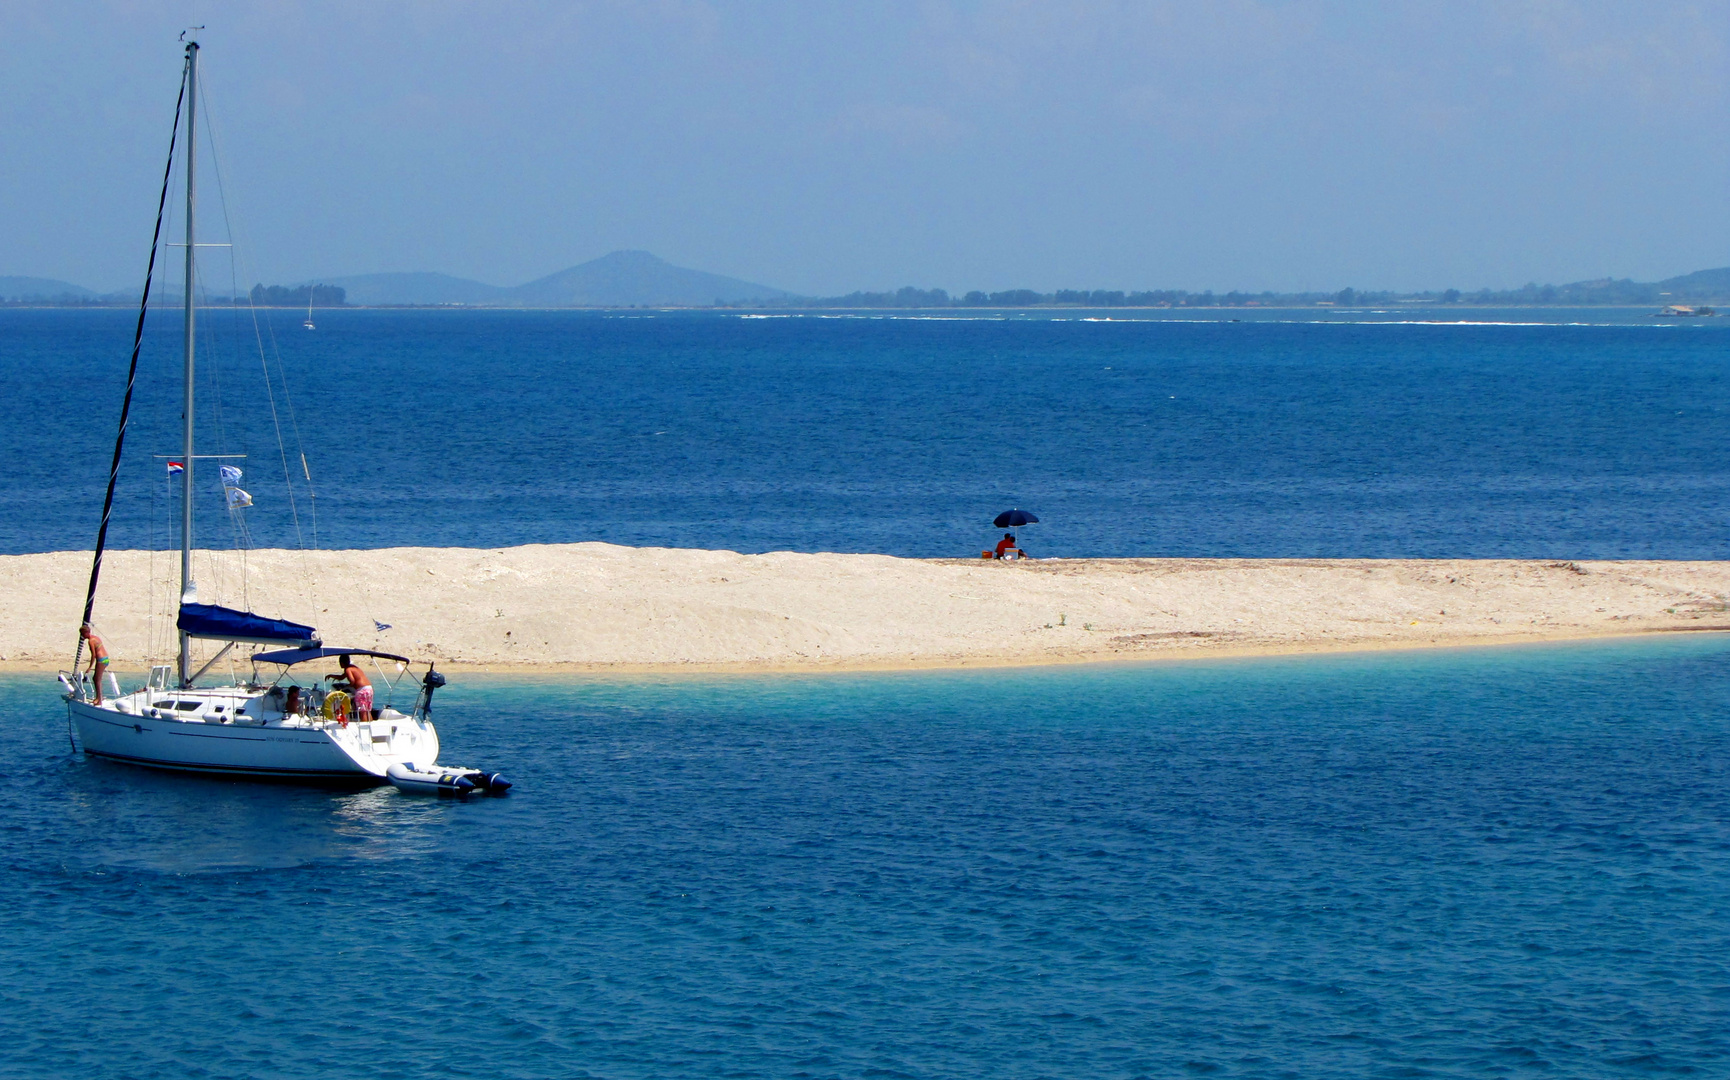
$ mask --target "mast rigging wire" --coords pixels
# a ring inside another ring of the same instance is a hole
[[[285,404],[307,481],[309,498],[313,499],[312,510],[313,549],[317,550],[316,504],[288,381],[273,326],[267,316],[261,323],[257,305],[250,293],[242,294],[238,287],[238,262],[244,247],[237,236],[224,181],[215,115],[208,102],[209,76],[198,87],[225,228],[230,239],[230,306],[237,308],[240,299],[244,294],[260,362],[290,510],[307,590],[306,600],[310,615],[315,618],[318,609],[311,571],[306,559],[306,544],[298,511],[296,488],[286,454],[286,444],[276,398],[276,381],[280,381]],[[252,539],[243,517],[237,517],[239,531],[245,534],[241,546],[244,593],[246,551],[252,547]],[[269,334],[269,356],[265,346],[264,335]],[[272,376],[271,357],[275,359],[275,380]]]
[[[186,96],[187,78],[190,67],[190,58],[184,71],[176,103],[173,128],[150,252],[131,354],[128,378],[120,417],[102,514],[83,611],[82,624],[88,624],[91,620],[102,564],[134,389],[155,263],[160,244],[161,230],[177,143],[180,118]],[[80,633],[73,663],[74,674],[81,660],[84,638]]]

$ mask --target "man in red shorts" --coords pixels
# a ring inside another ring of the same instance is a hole
[[[358,666],[351,662],[351,657],[345,653],[338,659],[343,670],[337,678],[346,680],[350,687],[357,720],[377,720],[376,712],[373,707],[373,688],[367,676]]]

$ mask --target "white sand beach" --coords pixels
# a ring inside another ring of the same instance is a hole
[[[1687,630],[1730,629],[1730,562],[1561,562],[1501,560],[1052,559],[1022,562],[636,548],[584,543],[499,549],[421,548],[326,552],[254,551],[239,553],[196,553],[202,599],[314,624],[327,643],[381,649],[462,669],[615,671],[877,669],[1006,665],[1482,644]],[[0,627],[0,661],[10,668],[51,669],[69,662],[89,568],[88,552],[0,556],[0,588],[7,615]],[[172,654],[175,554],[123,551],[108,554],[94,620],[121,670]]]

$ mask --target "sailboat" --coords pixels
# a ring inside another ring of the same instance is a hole
[[[195,141],[199,44],[186,42],[182,88],[173,131],[179,136],[184,113],[185,239],[183,445],[178,462],[182,511],[177,663],[152,666],[147,684],[123,693],[110,673],[102,686],[79,674],[76,654],[72,670],[59,673],[63,696],[84,754],[148,767],[259,778],[362,786],[386,782],[393,766],[398,773],[435,771],[441,743],[430,717],[432,693],[446,681],[430,662],[418,681],[411,678],[408,658],[367,649],[328,647],[313,626],[199,601],[193,570],[195,470],[201,458],[195,451]],[[295,677],[300,666],[337,656],[369,658],[397,665],[397,685],[414,687],[414,700],[405,713],[386,700],[380,709],[357,710],[349,693],[314,674],[303,688]],[[140,344],[174,157],[172,138],[128,380],[82,622],[91,622],[136,376]],[[205,676],[238,646],[263,646],[250,656],[250,676],[206,684]],[[221,643],[207,662],[194,669],[193,641]]]
[[[309,302],[306,317],[302,324],[304,328],[310,330],[316,329],[312,314],[312,310],[313,304],[309,288]]]

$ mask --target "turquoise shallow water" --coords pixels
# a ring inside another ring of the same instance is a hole
[[[1715,637],[1581,646],[1105,668],[855,676],[640,680],[459,678],[439,702],[448,759],[500,767],[521,784],[509,798],[463,804],[408,798],[389,789],[343,794],[157,775],[71,756],[50,679],[0,678],[0,743],[14,780],[0,817],[0,964],[0,1074],[25,1076],[1014,1077],[1712,1076],[1730,1074],[1730,639]]]

